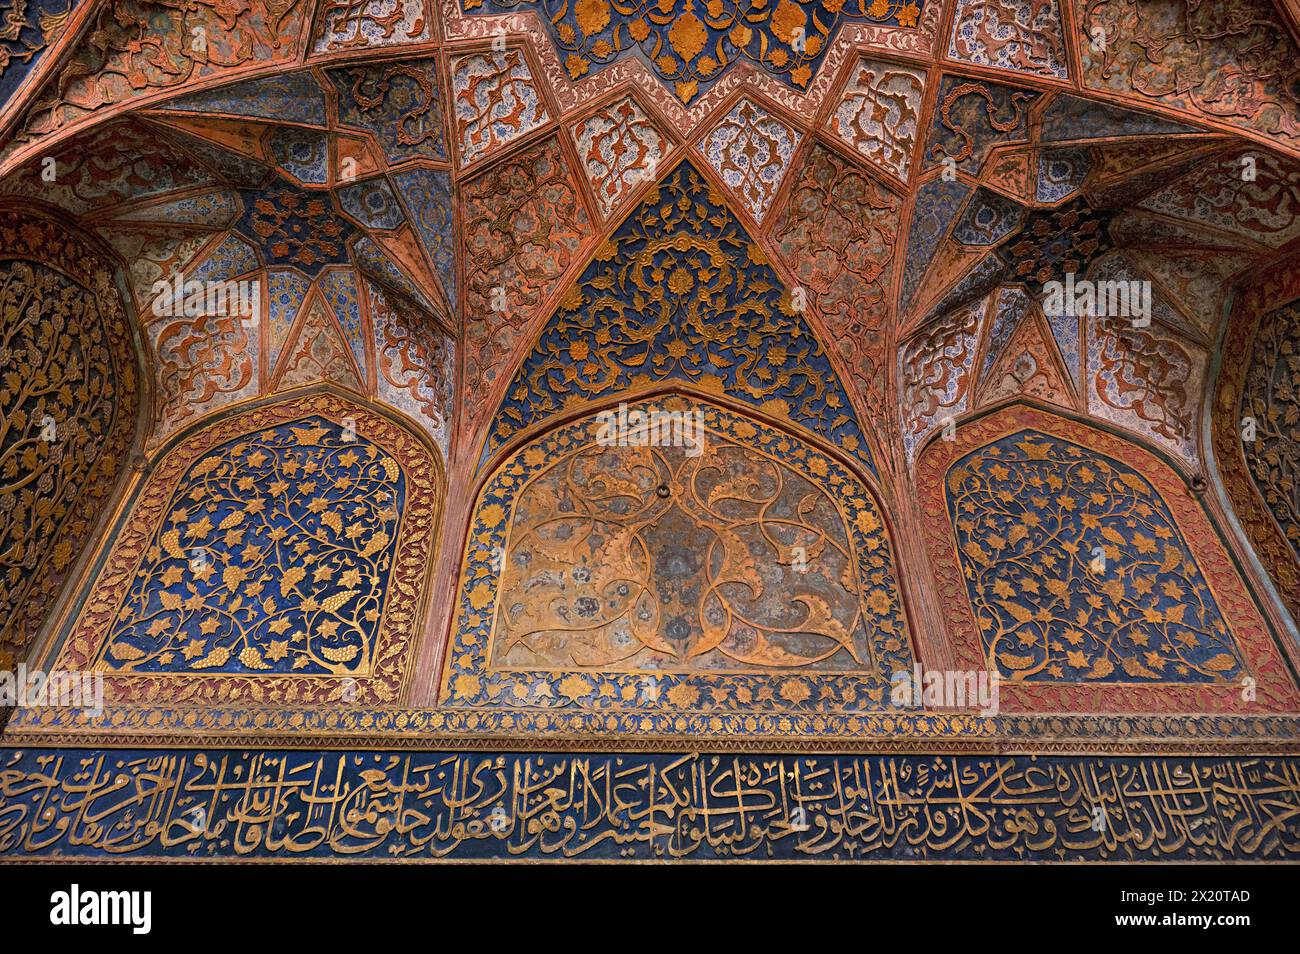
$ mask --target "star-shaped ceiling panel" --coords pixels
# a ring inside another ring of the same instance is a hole
[[[905,445],[912,456],[929,435],[959,414],[1018,395],[1029,395],[1105,419],[1142,434],[1195,468],[1199,466],[1201,395],[1231,282],[1300,236],[1300,162],[1249,149],[1203,129],[1064,94],[1050,95],[1000,84],[946,76],[927,145],[925,181],[916,192],[900,308],[905,333],[899,350]],[[1082,288],[1149,290],[1149,300],[1118,316],[1100,317],[1051,297],[1066,279]]]

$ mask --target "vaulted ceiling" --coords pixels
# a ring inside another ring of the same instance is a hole
[[[1202,469],[1205,396],[1233,285],[1288,258],[1300,243],[1300,71],[1290,6],[1261,0],[844,0],[613,4],[604,0],[312,0],[183,4],[162,0],[4,0],[0,53],[0,197],[37,208],[103,241],[148,344],[153,380],[152,447],[204,414],[237,400],[321,378],[394,404],[420,420],[458,471],[468,473],[519,427],[500,418],[557,317],[584,307],[574,297],[620,228],[686,163],[711,189],[715,216],[728,216],[839,376],[867,458],[886,472],[907,473],[921,445],[953,419],[1019,393],[1145,436],[1195,473]],[[1044,286],[1064,274],[1152,282],[1151,324],[1134,327],[1044,309]],[[159,306],[158,282],[255,280],[266,296],[263,330]]]

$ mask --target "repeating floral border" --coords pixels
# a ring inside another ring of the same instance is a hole
[[[1024,752],[1087,752],[1148,754],[1153,751],[1250,752],[1300,752],[1300,718],[1293,716],[1248,716],[1183,714],[1147,715],[1003,714],[995,717],[926,711],[844,716],[672,714],[639,713],[628,717],[596,713],[557,719],[551,712],[518,712],[498,720],[486,720],[480,709],[210,706],[200,709],[110,706],[98,715],[74,708],[17,709],[4,736],[8,745],[58,746],[99,745],[276,744],[304,747],[372,742],[394,747],[433,746],[479,751],[499,746],[503,739],[542,751],[579,751],[616,743],[627,751],[665,751],[694,746],[699,739],[725,751],[989,751],[1008,744]]]
[[[141,562],[147,546],[185,472],[205,453],[243,435],[313,414],[337,422],[350,419],[357,433],[386,450],[404,471],[408,488],[406,510],[401,516],[395,560],[388,583],[390,589],[375,641],[376,669],[367,677],[356,677],[350,686],[358,706],[397,700],[402,692],[423,604],[428,554],[432,552],[442,497],[434,455],[406,429],[365,407],[329,394],[310,394],[241,411],[205,426],[170,449],[148,477],[127,510],[101,568],[58,656],[56,668],[67,671],[90,669],[100,654],[101,644]],[[142,704],[183,701],[199,705],[228,702],[299,704],[321,704],[339,699],[343,681],[325,676],[125,674],[104,673],[104,691],[107,702]]]
[[[951,466],[971,452],[1024,429],[1033,428],[1128,462],[1139,470],[1165,502],[1225,617],[1233,621],[1232,634],[1256,684],[1256,699],[1247,701],[1238,687],[1207,686],[1062,684],[1057,685],[1001,683],[1003,712],[1148,713],[1287,713],[1300,711],[1300,696],[1271,632],[1205,512],[1173,469],[1134,443],[1081,423],[1023,405],[1014,405],[961,426],[954,441],[935,441],[921,454],[916,479],[923,517],[923,530],[958,667],[979,670],[986,666],[977,625],[969,600],[945,498],[945,482]]]

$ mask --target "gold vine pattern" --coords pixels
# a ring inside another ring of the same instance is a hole
[[[373,667],[377,624],[382,613],[405,490],[401,468],[393,458],[354,432],[316,416],[240,438],[205,455],[190,469],[174,493],[168,514],[156,532],[100,657],[107,668],[122,672],[298,672],[339,676],[368,675]]]
[[[117,293],[106,273],[94,272],[89,288],[43,265],[12,260],[0,263],[0,667],[21,654],[42,623],[122,465],[134,429],[137,395],[131,338]]]
[[[1227,682],[1246,674],[1240,653],[1211,591],[1167,507],[1143,476],[1121,463],[1049,435],[1028,430],[1002,438],[956,463],[946,478],[948,506],[972,604],[987,658],[1005,678],[1023,681],[1073,681],[1163,683]]]

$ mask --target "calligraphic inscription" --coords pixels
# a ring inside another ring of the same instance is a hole
[[[1141,474],[1125,464],[1042,432],[1027,430],[1007,436],[959,461],[947,475],[948,504],[986,654],[1005,679],[1176,682],[1237,681],[1245,673],[1239,653],[1212,593],[1165,503]]]
[[[0,858],[7,860],[229,859],[434,860],[503,859],[546,860],[1062,861],[1289,860],[1300,858],[1300,759],[1293,757],[886,756],[653,754],[401,753],[366,751],[131,750],[125,751],[37,749],[0,752]]]
[[[564,296],[510,384],[489,433],[480,465],[498,451],[512,436],[564,408],[639,386],[677,379],[707,393],[723,393],[826,438],[871,464],[870,450],[840,379],[801,311],[805,307],[783,284],[764,253],[725,206],[724,198],[689,161],[683,161],[598,250],[577,281]]]
[[[634,0],[614,3],[601,0],[462,0],[464,10],[469,14],[502,13],[530,7],[537,9],[570,78],[576,80],[627,57],[643,58],[684,104],[688,103],[739,63],[748,61],[793,88],[807,89],[843,22],[857,20],[888,26],[916,27],[924,0],[755,0],[726,3],[714,0],[699,7],[690,0]]]
[[[398,693],[437,501],[433,464],[413,434],[334,397],[318,397],[265,407],[222,421],[168,453],[134,505],[60,661],[65,668],[102,668],[109,698],[186,700],[393,701]]]
[[[888,534],[874,495],[847,467],[788,434],[708,403],[675,396],[625,406],[626,420],[690,422],[693,430],[684,446],[649,446],[605,432],[619,420],[596,415],[547,433],[509,457],[488,482],[477,505],[461,583],[460,616],[448,657],[443,699],[451,706],[645,713],[859,713],[887,708],[890,677],[915,664]]]

